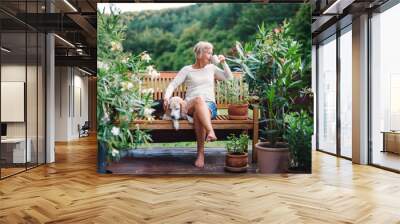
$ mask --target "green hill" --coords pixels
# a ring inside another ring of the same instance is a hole
[[[245,42],[254,39],[257,30],[257,26],[263,22],[267,27],[272,27],[280,23],[285,19],[290,20],[296,17],[296,12],[298,18],[292,20],[305,21],[309,20],[310,23],[298,22],[298,28],[295,35],[299,36],[299,41],[304,42],[304,46],[311,48],[310,27],[311,20],[308,6],[300,4],[255,4],[243,3],[239,4],[231,3],[203,3],[175,9],[166,9],[155,11],[130,12],[122,14],[123,20],[128,24],[126,40],[123,42],[124,50],[139,53],[146,50],[151,56],[158,70],[163,71],[171,70],[176,71],[180,69],[185,65],[193,63],[195,59],[191,48],[199,41],[204,40],[213,43],[214,47],[214,53],[218,54],[231,55],[235,41]],[[303,52],[308,53],[307,48]]]

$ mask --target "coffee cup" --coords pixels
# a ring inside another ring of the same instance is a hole
[[[211,62],[216,65],[220,63],[220,61],[217,55],[213,55],[211,58]]]

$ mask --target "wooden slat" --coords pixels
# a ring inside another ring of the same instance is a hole
[[[221,121],[213,120],[212,125],[215,130],[240,130],[247,129],[252,130],[254,125],[252,121],[246,121],[238,123],[232,123],[231,121],[227,121],[219,120]],[[158,130],[174,130],[174,128],[172,124],[172,122],[154,123],[145,122],[143,123],[137,123],[141,129]],[[179,125],[179,129],[183,130],[194,129],[194,125],[188,122],[180,122]],[[135,125],[131,125],[132,128],[136,127],[136,122]]]
[[[220,119],[222,120],[211,120],[212,124],[222,124],[229,123],[236,124],[249,123],[253,123],[253,121],[250,117],[246,120],[229,120],[227,116],[225,115],[221,115],[224,116]],[[171,121],[167,120],[154,120],[150,121],[145,119],[141,119],[139,118],[132,122],[132,124],[142,124],[149,123],[160,124],[171,123]],[[188,121],[186,120],[179,120],[180,125],[181,124],[184,123],[188,123]]]
[[[155,92],[154,91],[153,97],[154,95],[154,100],[158,100],[163,99],[163,95],[165,90],[170,82],[174,79],[177,73],[177,72],[172,71],[168,71],[166,72],[162,72],[160,73],[160,77],[154,79],[148,78],[144,78],[143,81],[143,88],[153,88]],[[215,82],[215,86],[216,94],[215,92],[217,108],[220,109],[226,109],[227,107],[227,103],[223,96],[227,95],[225,94],[227,93],[220,93],[219,90],[217,81]],[[184,98],[186,93],[187,87],[183,84],[182,84],[173,92],[173,96],[178,96],[182,98]],[[242,73],[238,72],[233,72],[233,76],[241,79],[241,83],[243,83],[242,78]],[[242,88],[240,88],[240,91],[242,95]]]

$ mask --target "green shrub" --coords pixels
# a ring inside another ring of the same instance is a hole
[[[218,81],[217,84],[216,90],[220,95],[221,96],[219,100],[225,102],[229,104],[244,104],[248,103],[249,97],[248,88],[248,84],[244,82],[240,78],[232,77],[234,78],[222,81]]]
[[[236,154],[238,155],[243,154],[248,152],[248,146],[249,136],[246,134],[242,134],[238,137],[237,137],[233,134],[231,134],[231,135],[227,137],[228,141],[226,144],[226,148],[229,154]]]
[[[261,139],[268,140],[274,145],[277,141],[281,141],[285,128],[283,120],[286,113],[290,112],[294,104],[294,100],[298,95],[299,90],[304,87],[303,74],[303,65],[301,57],[301,45],[291,35],[291,24],[284,22],[282,26],[267,30],[262,23],[260,27],[255,41],[247,43],[243,46],[237,41],[236,48],[238,53],[238,57],[229,60],[239,65],[244,73],[246,80],[249,85],[251,95],[259,96],[260,100],[261,120]]]
[[[120,15],[111,9],[111,14],[107,15],[98,11],[98,46],[97,99],[98,141],[107,147],[107,159],[120,159],[120,150],[124,150],[135,148],[139,145],[151,141],[150,135],[136,127],[130,127],[131,122],[138,117],[145,117],[150,120],[153,119],[151,108],[153,104],[152,94],[151,89],[142,89],[142,79],[145,77],[157,77],[159,74],[150,63],[151,59],[149,55],[145,52],[138,54],[127,53],[123,52],[121,43],[125,37],[125,28],[120,19]]]
[[[313,122],[312,118],[304,111],[299,112],[301,113],[295,112],[290,113],[285,116],[285,120],[286,130],[284,135],[284,139],[288,142],[289,146],[290,156],[290,165],[292,168],[307,171],[311,171],[311,149],[313,129]]]

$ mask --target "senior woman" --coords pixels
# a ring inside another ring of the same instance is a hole
[[[214,80],[224,80],[232,78],[232,73],[229,67],[226,63],[224,55],[219,55],[218,58],[223,68],[223,70],[211,63],[213,52],[213,46],[210,42],[200,41],[195,45],[193,50],[195,54],[196,59],[194,64],[185,66],[180,70],[175,78],[168,86],[165,92],[164,103],[164,108],[167,107],[169,98],[171,97],[173,92],[180,84],[184,83],[187,87],[186,94],[184,99],[187,103],[187,114],[193,117],[197,143],[197,158],[195,162],[195,166],[200,168],[204,167],[204,145],[205,141],[214,141],[217,139],[210,120],[213,119],[217,116],[217,109],[215,99]]]

